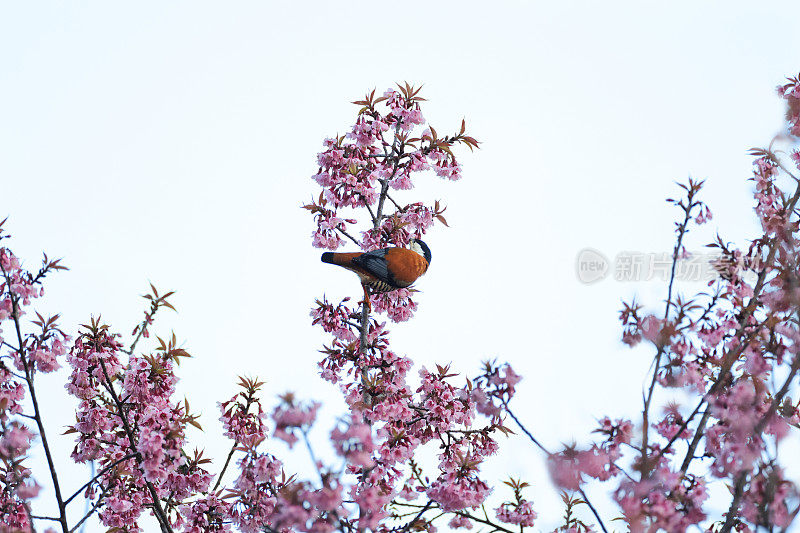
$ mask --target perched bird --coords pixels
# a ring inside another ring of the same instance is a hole
[[[365,293],[365,301],[369,302],[368,288],[374,293],[382,293],[408,287],[426,272],[431,260],[431,252],[427,244],[418,239],[413,239],[410,248],[395,247],[379,249],[366,252],[337,253],[329,252],[323,253],[321,257],[322,262],[340,266],[356,273],[360,279]]]

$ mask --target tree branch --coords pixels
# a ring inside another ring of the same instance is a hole
[[[660,339],[655,358],[655,367],[643,408],[642,441],[641,453],[642,457],[642,479],[650,475],[650,469],[648,457],[649,412],[664,350],[665,340]],[[663,318],[664,324],[668,321],[672,298],[677,261],[683,239],[686,233],[692,210],[697,204],[693,201],[696,191],[691,179],[687,195],[687,203],[684,208],[685,213],[683,222],[679,226],[678,237],[673,252],[671,270],[668,286],[667,300]]]
[[[34,409],[34,419],[36,423],[45,453],[53,484],[54,492],[59,511],[59,520],[63,533],[68,533],[68,528],[64,502],[62,498],[58,476],[56,471],[52,454],[46,434],[34,386],[33,371],[29,366],[24,349],[24,343],[19,319],[20,315],[19,298],[13,293],[11,280],[8,274],[0,262],[0,269],[3,275],[12,305],[12,315],[19,347],[17,352],[23,365],[26,381]]]
[[[227,468],[238,445],[238,441],[235,441],[229,452],[223,467],[211,492],[216,492],[223,478],[224,473],[225,473]]]
[[[112,397],[117,409],[117,413],[121,420],[127,437],[129,442],[129,447],[137,458],[137,462],[141,462],[141,455],[136,448],[134,435],[125,414],[124,407],[120,401],[111,383],[104,361],[99,359],[102,371],[105,378],[105,386]],[[157,494],[154,487],[150,481],[145,480],[146,485],[150,494],[153,505],[154,511],[163,532],[168,533],[173,533],[169,520],[162,507],[160,499]]]
[[[134,458],[138,455],[134,453],[131,453],[118,460],[111,464],[105,467],[98,473],[73,493],[70,497],[65,500],[64,505],[67,505],[85,489],[98,479],[105,473],[119,464],[129,459]]]
[[[430,499],[425,505],[416,515],[416,516],[401,529],[401,533],[406,533],[421,517],[431,506],[434,502]]]
[[[342,229],[338,228],[337,227],[337,231],[338,231],[348,238],[355,244],[360,247],[360,243],[346,231]]]
[[[104,488],[103,489],[97,500],[90,510],[81,518],[73,528],[69,530],[69,533],[73,533],[79,529],[84,522],[90,518],[103,502],[103,499],[107,490],[108,489]]]

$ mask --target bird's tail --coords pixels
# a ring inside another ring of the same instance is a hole
[[[326,252],[322,254],[321,259],[322,262],[336,265],[341,266],[350,266],[352,259],[363,254],[360,252],[352,252],[340,253]]]

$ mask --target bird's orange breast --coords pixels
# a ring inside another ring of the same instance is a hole
[[[403,248],[392,248],[387,251],[385,257],[392,276],[399,286],[406,287],[412,284],[415,280],[426,272],[428,264],[424,257],[411,250]]]

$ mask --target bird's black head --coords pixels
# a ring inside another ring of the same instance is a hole
[[[431,262],[431,253],[430,249],[425,242],[419,239],[414,239],[411,243],[410,249],[423,256],[426,260],[429,265]]]

